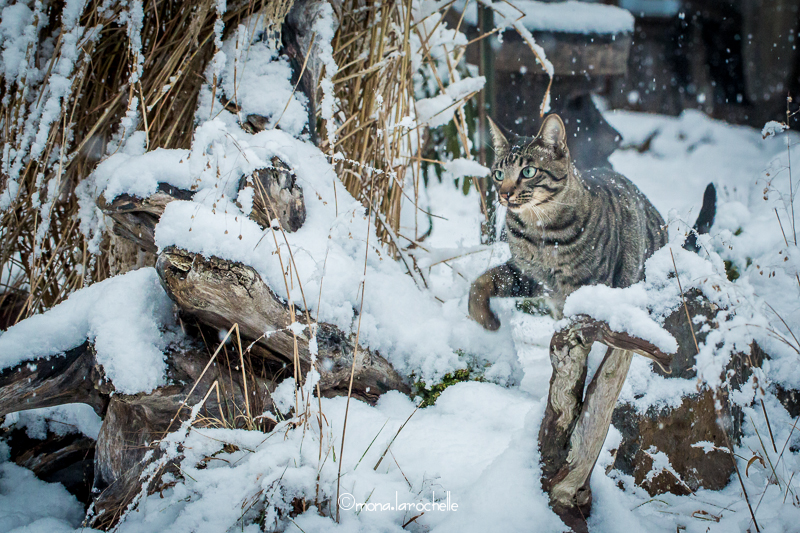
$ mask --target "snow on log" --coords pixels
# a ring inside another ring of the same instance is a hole
[[[13,376],[14,369],[29,364],[46,373],[46,367],[69,365],[61,358],[66,358],[77,347],[88,341],[92,344],[92,359],[101,366],[103,374],[118,393],[131,394],[151,391],[166,383],[166,364],[163,351],[179,331],[174,316],[174,305],[162,288],[157,274],[153,268],[143,268],[107,279],[75,292],[64,301],[43,313],[28,318],[9,328],[0,338],[0,368],[5,376]],[[37,402],[46,400],[38,395]],[[83,375],[78,374],[75,379],[82,379]],[[60,392],[52,389],[51,394]]]
[[[214,257],[208,258],[172,247],[160,253],[156,268],[169,295],[185,313],[210,326],[227,330],[237,323],[244,338],[262,348],[267,356],[289,365],[294,358],[295,342],[302,372],[306,373],[311,369],[312,354],[309,348],[311,337],[305,315],[298,314],[292,318],[289,308],[262,279],[252,267]],[[320,376],[320,387],[324,393],[332,395],[347,391],[354,351],[353,339],[332,324],[316,324],[317,366]],[[359,348],[352,394],[373,404],[383,392],[396,389],[407,394],[410,390],[401,377],[383,357],[365,348]]]
[[[238,204],[248,216],[263,228],[271,227],[273,220],[277,219],[284,230],[288,232],[298,231],[307,217],[302,188],[297,184],[295,175],[283,161],[273,156],[271,168],[256,169],[250,176],[245,176],[240,180],[238,192]],[[155,241],[155,228],[168,203],[177,200],[191,200],[195,193],[163,182],[159,182],[155,193],[143,198],[127,193],[119,194],[110,201],[106,200],[105,194],[98,196],[97,204],[101,211],[113,220],[113,231],[119,236],[136,244],[146,252],[155,254],[158,250]]]

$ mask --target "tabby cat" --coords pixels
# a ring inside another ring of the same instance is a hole
[[[561,316],[566,296],[583,285],[604,284],[613,287],[626,287],[642,279],[645,260],[668,241],[663,219],[654,207],[631,181],[608,168],[595,169],[582,176],[576,171],[567,148],[565,126],[558,115],[552,114],[545,118],[536,138],[520,137],[510,143],[496,125],[489,120],[496,156],[491,175],[502,205],[507,206],[506,231],[512,256],[509,261],[484,273],[472,284],[469,297],[469,315],[487,329],[496,331],[501,324],[489,305],[490,297],[548,297],[557,315]]]

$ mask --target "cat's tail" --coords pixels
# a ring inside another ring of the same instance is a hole
[[[702,207],[695,223],[692,231],[686,240],[683,247],[687,250],[699,253],[700,248],[697,244],[697,235],[708,233],[714,222],[716,211],[716,190],[713,183],[709,183],[704,193]]]

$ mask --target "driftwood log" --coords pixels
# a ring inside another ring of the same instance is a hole
[[[611,330],[607,324],[584,316],[574,318],[569,326],[555,333],[550,343],[550,356],[553,369],[548,400],[539,435],[542,471],[542,487],[549,493],[552,508],[574,532],[588,532],[586,518],[590,513],[592,498],[589,484],[591,475],[609,428],[613,411],[627,374],[633,354],[637,353],[651,358],[663,368],[669,368],[671,358],[647,341]],[[587,371],[587,359],[594,341],[606,344],[609,348],[584,394]]]
[[[31,361],[0,371],[0,416],[19,411],[48,407],[72,403],[83,403],[92,407],[98,415],[102,416],[108,406],[108,394],[101,393],[104,377],[102,370],[96,363],[93,347],[87,342],[66,352],[64,355]]]
[[[194,193],[160,183],[156,193],[144,199],[122,194],[108,203],[101,195],[97,204],[113,223],[114,233],[153,257],[163,286],[176,305],[186,326],[187,339],[167,352],[167,384],[148,393],[132,395],[117,394],[98,363],[93,346],[88,341],[64,353],[30,361],[0,372],[0,417],[16,411],[74,403],[88,403],[104,421],[93,452],[92,512],[86,525],[103,529],[113,527],[126,507],[140,491],[145,454],[170,430],[175,430],[189,414],[189,407],[203,401],[206,394],[216,389],[205,401],[197,424],[228,427],[244,427],[272,406],[270,394],[279,380],[292,374],[294,364],[299,363],[299,375],[306,376],[314,364],[309,345],[314,328],[318,349],[315,367],[320,374],[319,391],[324,396],[347,394],[351,369],[355,361],[353,396],[372,403],[390,389],[410,393],[410,388],[384,358],[364,347],[356,350],[353,337],[330,324],[309,324],[305,314],[295,312],[248,266],[213,257],[207,258],[172,247],[159,253],[154,240],[155,228],[168,203],[174,200],[190,200]],[[297,231],[306,219],[302,192],[289,168],[276,158],[270,168],[260,170],[240,181],[239,188],[254,187],[252,219],[266,229],[277,220],[283,231]],[[243,344],[248,372],[242,373],[239,358],[229,362],[225,358],[237,349],[223,350],[204,374],[216,344],[206,347],[202,331],[216,338],[216,331],[230,328],[237,323]],[[35,464],[40,471],[53,470],[55,463],[77,445],[68,438],[52,444],[57,448]],[[270,430],[274,422],[267,418],[258,421],[261,429]],[[307,326],[301,333],[290,327],[294,322]],[[159,490],[157,477],[146,490]],[[22,453],[19,461],[32,461]]]
[[[92,345],[87,342],[63,354],[29,361],[0,372],[0,417],[13,412],[72,403],[88,403],[104,420],[94,449],[93,500],[94,516],[91,522],[92,527],[107,528],[114,524],[131,499],[141,490],[140,475],[145,465],[142,460],[153,443],[188,417],[190,408],[199,403],[212,388],[219,391],[203,404],[199,425],[243,427],[247,421],[271,406],[271,392],[274,388],[274,381],[252,374],[230,371],[231,366],[223,357],[203,371],[210,359],[209,351],[200,343],[184,343],[167,351],[167,384],[149,393],[130,395],[116,393],[113,384],[105,378]],[[48,457],[33,458],[22,455],[19,460],[45,472],[76,446],[74,439],[64,439],[64,448],[50,451]],[[271,429],[271,420],[262,418],[263,429]],[[245,402],[245,383],[248,394]],[[244,416],[249,409],[251,416]]]
[[[172,247],[157,257],[156,267],[164,287],[184,316],[193,317],[203,324],[218,329],[229,329],[236,323],[248,344],[255,343],[250,350],[263,358],[266,365],[276,372],[294,361],[296,341],[302,375],[310,370],[311,356],[308,347],[310,332],[308,328],[296,338],[288,328],[294,322],[307,323],[302,313],[292,317],[289,308],[251,267],[214,257],[208,258]],[[272,161],[272,167],[259,170],[239,181],[239,189],[249,186],[254,188],[253,208],[250,217],[263,228],[268,228],[276,218],[284,231],[293,232],[300,228],[305,220],[305,208],[302,191],[289,167],[276,157]],[[142,199],[122,194],[109,203],[101,196],[97,203],[100,209],[114,221],[114,231],[152,253],[157,251],[154,238],[155,227],[167,204],[172,200],[189,200],[194,193],[159,183],[158,191],[148,198]],[[335,326],[323,323],[316,326],[321,391],[328,396],[347,392],[355,341]],[[399,390],[407,394],[411,390],[386,360],[367,349],[358,349],[353,396],[372,403],[387,390]]]
[[[305,315],[298,313],[292,317],[289,309],[251,267],[213,257],[207,258],[171,247],[160,254],[156,267],[165,289],[183,312],[212,327],[226,330],[237,324],[243,337],[250,343],[254,341],[260,355],[283,365],[292,364],[296,348],[302,373],[308,373],[312,358],[309,350],[310,332],[308,327],[296,337],[288,327],[294,322],[306,323]],[[320,387],[324,395],[347,394],[354,351],[354,340],[332,324],[316,324],[318,351],[317,369],[320,374]],[[377,354],[365,348],[358,348],[353,390],[354,396],[373,403],[385,392],[395,389],[409,394],[410,389],[387,361]]]

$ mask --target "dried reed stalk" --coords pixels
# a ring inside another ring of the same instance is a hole
[[[22,299],[15,321],[51,306],[88,281],[102,280],[109,275],[109,254],[115,254],[107,239],[100,243],[100,255],[92,255],[92,245],[79,229],[77,188],[107,151],[113,137],[144,127],[148,149],[188,147],[191,141],[197,100],[205,66],[215,52],[214,26],[219,17],[227,27],[235,27],[239,20],[268,5],[265,0],[229,2],[228,11],[220,17],[212,0],[188,4],[181,1],[143,2],[141,29],[126,27],[123,16],[133,18],[120,3],[112,3],[112,8],[102,11],[102,0],[89,0],[77,23],[84,28],[67,90],[47,131],[47,123],[33,125],[48,134],[40,156],[25,158],[31,139],[19,122],[46,104],[53,75],[60,63],[69,60],[65,43],[70,29],[63,27],[63,7],[59,1],[35,16],[34,22],[47,18],[26,57],[28,67],[46,73],[41,83],[32,82],[26,78],[0,80],[0,140],[6,150],[0,168],[0,194],[14,182],[19,185],[10,206],[0,214],[0,268],[13,291],[0,286],[0,309]],[[21,171],[13,172],[13,152],[23,153]],[[128,112],[137,112],[140,119],[124,125],[121,121]],[[55,47],[48,58],[44,43],[55,35]],[[141,63],[139,79],[130,74]],[[53,203],[42,205],[49,193]]]
[[[335,115],[340,124],[324,124],[324,128],[335,128],[335,144],[331,147],[327,140],[323,144],[323,149],[332,153],[341,152],[346,158],[337,164],[337,172],[347,190],[355,197],[373,203],[396,233],[399,227],[401,201],[407,164],[399,156],[411,153],[410,139],[406,129],[391,127],[410,114],[414,100],[408,36],[411,30],[411,2],[407,0],[366,4],[359,0],[346,0],[339,11],[339,28],[332,44],[334,61],[341,66],[333,79],[334,90],[339,106]],[[379,227],[379,236],[385,243],[388,239],[386,228]]]

